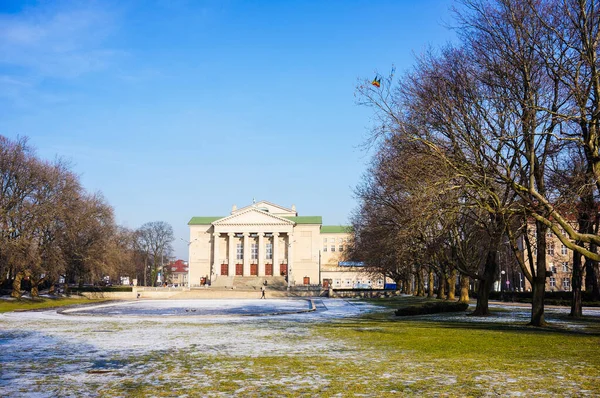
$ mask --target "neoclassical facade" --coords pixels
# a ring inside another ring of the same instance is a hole
[[[322,266],[329,274],[339,267],[341,271],[358,273],[346,266],[337,266],[344,262],[351,234],[349,227],[339,226],[322,226],[322,216],[299,216],[294,205],[290,209],[265,201],[261,201],[239,209],[234,205],[229,216],[220,217],[193,217],[188,224],[190,228],[189,261],[189,279],[191,288],[209,280],[213,282],[220,278],[233,276],[256,277],[286,276],[290,285],[323,283]],[[332,278],[325,283],[334,283]],[[360,277],[354,274],[354,280]]]

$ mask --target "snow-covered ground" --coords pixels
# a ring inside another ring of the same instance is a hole
[[[148,372],[138,362],[132,364],[131,359],[159,353],[167,356],[180,350],[191,350],[207,355],[256,357],[261,356],[318,355],[324,352],[341,358],[350,355],[341,342],[313,335],[305,323],[315,323],[356,316],[368,312],[392,310],[354,300],[328,299],[315,299],[311,302],[305,299],[237,300],[145,300],[98,305],[64,313],[54,310],[19,312],[0,314],[0,396],[52,396],[73,394],[84,380],[87,388],[107,372],[117,371],[128,376]],[[422,320],[470,322],[527,323],[529,316],[529,307],[506,307],[493,316],[484,318],[469,317],[463,314],[445,314],[421,316]],[[569,310],[562,309],[547,309],[547,319],[552,322],[562,322],[568,327],[578,328],[579,324],[560,320]],[[587,310],[585,314],[600,317],[600,310]],[[83,395],[94,395],[90,389]]]

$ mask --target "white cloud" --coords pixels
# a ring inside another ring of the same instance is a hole
[[[103,47],[104,41],[113,32],[115,25],[114,14],[105,9],[84,3],[65,5],[51,2],[34,8],[29,8],[18,14],[0,14],[0,68],[5,68],[17,75],[26,76],[64,78],[76,77],[89,72],[105,68],[118,51]],[[84,9],[80,4],[86,4]]]

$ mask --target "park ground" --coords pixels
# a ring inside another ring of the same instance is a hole
[[[185,397],[206,396],[313,396],[336,397],[359,396],[600,396],[600,310],[587,309],[584,320],[570,320],[567,308],[548,308],[547,317],[550,327],[541,329],[526,326],[529,308],[499,304],[493,307],[494,315],[486,318],[473,318],[461,313],[400,317],[393,315],[393,307],[418,304],[420,299],[404,297],[371,301],[332,299],[317,300],[318,312],[266,317],[155,317],[67,316],[52,308],[22,312],[5,312],[0,315],[0,396],[34,397],[125,396]],[[253,305],[259,300],[242,301]]]

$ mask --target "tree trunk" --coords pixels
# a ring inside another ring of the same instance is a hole
[[[13,281],[12,288],[11,297],[16,298],[21,298],[21,283],[24,276],[24,272],[17,272],[15,276]]]
[[[440,275],[438,279],[438,288],[437,299],[446,299],[445,286],[445,273],[440,273]]]
[[[544,303],[546,276],[546,251],[547,247],[546,242],[546,234],[548,227],[541,223],[536,221],[536,272],[532,282],[532,302],[531,319],[529,325],[534,326],[547,326],[544,317]]]
[[[419,269],[417,273],[417,293],[416,295],[420,297],[424,297],[425,295],[425,291],[423,274],[423,270]]]
[[[434,294],[433,285],[435,282],[433,276],[433,271],[430,267],[429,272],[429,282],[427,285],[427,297],[433,297]]]
[[[468,303],[469,301],[469,285],[470,279],[469,277],[465,275],[461,275],[460,278],[460,295],[459,302],[464,303]]]
[[[497,269],[496,250],[489,250],[486,257],[486,261],[483,274],[479,280],[477,294],[477,302],[475,310],[469,315],[478,316],[486,316],[490,315],[489,306],[489,295],[493,287]]]
[[[572,284],[572,292],[571,311],[569,316],[576,318],[582,317],[582,255],[573,250],[573,264],[571,284]]]
[[[592,301],[600,301],[600,293],[598,283],[598,276],[596,270],[598,263],[592,260],[586,259],[585,264],[585,268],[586,272],[585,281],[586,291],[590,292]],[[596,252],[595,244],[590,246],[593,246],[590,251]]]
[[[453,269],[447,279],[448,287],[448,297],[447,295],[448,300],[454,301],[455,299],[455,291],[457,275],[457,270]]]
[[[403,281],[404,293],[408,295],[412,294],[412,287],[410,281],[407,279],[406,279]]]

